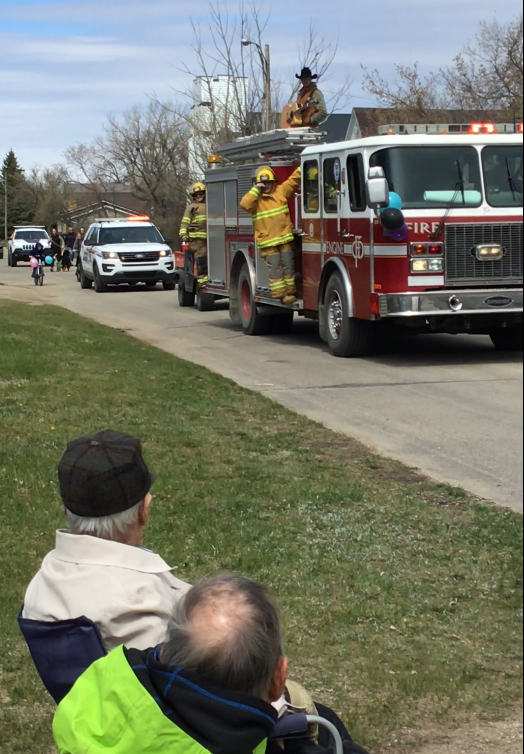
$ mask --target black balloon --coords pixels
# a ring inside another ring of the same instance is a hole
[[[403,228],[405,221],[404,215],[400,210],[392,208],[388,208],[381,213],[381,221],[383,225],[388,231],[393,232],[398,231]]]

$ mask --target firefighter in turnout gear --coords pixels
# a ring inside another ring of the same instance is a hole
[[[276,177],[271,167],[263,167],[257,173],[256,184],[241,202],[241,208],[253,216],[255,236],[260,253],[267,267],[272,298],[279,299],[288,306],[296,301],[296,285],[294,255],[294,234],[289,211],[288,200],[299,190],[301,183],[301,168],[297,169],[289,179],[281,185],[277,185]]]
[[[189,243],[191,251],[196,262],[198,274],[197,280],[199,285],[205,285],[208,281],[207,235],[206,186],[202,183],[195,183],[190,192],[192,201],[185,211],[180,231],[180,236],[183,243]]]

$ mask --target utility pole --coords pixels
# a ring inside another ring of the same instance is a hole
[[[272,123],[272,97],[271,74],[271,66],[270,45],[265,45],[265,52],[258,43],[245,38],[241,41],[242,46],[247,47],[251,45],[255,46],[259,54],[261,62],[264,80],[264,127],[266,131],[270,131]]]
[[[266,44],[265,49],[265,87],[266,95],[265,93],[266,116],[266,131],[270,131],[272,124],[272,98],[271,75],[271,67],[270,46]]]

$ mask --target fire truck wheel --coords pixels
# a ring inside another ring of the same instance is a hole
[[[184,281],[181,277],[178,284],[178,300],[180,307],[193,307],[195,302],[195,293],[186,291]]]
[[[522,324],[507,328],[501,328],[493,331],[490,335],[492,341],[497,350],[504,352],[518,352],[523,350],[523,325]]]
[[[253,294],[251,282],[251,278],[247,264],[244,264],[239,274],[238,287],[239,310],[242,328],[245,334],[253,336],[264,335],[268,335],[271,330],[271,316],[261,316],[253,299]]]
[[[294,321],[294,311],[285,311],[271,317],[271,330],[272,334],[286,335],[291,333]]]
[[[208,293],[203,292],[199,287],[196,296],[196,301],[197,307],[200,312],[206,312],[213,311],[215,307],[215,300],[213,295]]]
[[[343,282],[339,273],[334,273],[329,280],[326,288],[325,307],[327,321],[326,328],[327,342],[331,351],[335,356],[344,358],[349,357],[357,357],[370,354],[373,350],[374,344],[374,334],[373,323],[349,317],[349,304]]]

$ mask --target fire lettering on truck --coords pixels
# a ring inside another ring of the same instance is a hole
[[[440,222],[434,222],[431,224],[427,222],[407,222],[408,228],[413,232],[418,235],[425,235],[430,236],[438,230],[440,226]]]

